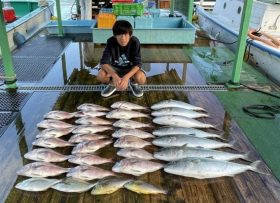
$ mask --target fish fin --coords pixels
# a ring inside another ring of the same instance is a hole
[[[183,146],[182,144],[182,148],[188,148],[188,144],[184,144]]]
[[[217,138],[223,141],[228,142],[229,140],[225,138],[224,138],[221,136],[217,136],[213,138]]]
[[[212,156],[209,156],[207,157],[204,158],[214,159],[214,157]]]
[[[261,174],[268,175],[269,175],[269,174],[265,172],[260,169],[261,160],[258,160],[250,164],[251,168],[250,170],[254,171]]]

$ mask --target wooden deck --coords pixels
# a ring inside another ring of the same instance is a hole
[[[163,203],[199,202],[203,203],[218,202],[280,202],[280,185],[277,179],[271,173],[263,161],[261,169],[270,175],[264,175],[249,171],[235,176],[204,180],[200,180],[178,176],[166,173],[162,170],[140,176],[135,179],[143,180],[170,191],[168,195],[147,195],[137,194],[127,190],[123,189],[109,195],[94,196],[90,194],[90,191],[79,194],[69,194],[60,192],[50,189],[45,192],[38,193],[26,192],[15,189],[12,190],[6,201],[12,203],[19,202],[23,203],[38,202],[42,203],[67,202],[90,202],[131,203],[138,202]],[[213,93],[209,92],[151,92],[145,92],[143,97],[138,99],[132,96],[130,92],[117,92],[108,99],[103,99],[99,92],[95,93],[66,93],[60,96],[54,107],[55,110],[76,111],[76,107],[81,104],[89,102],[99,104],[108,107],[116,101],[125,100],[145,106],[150,106],[155,103],[165,99],[174,99],[184,101],[204,108],[209,112],[210,117],[201,121],[211,123],[221,130],[221,134],[230,141],[234,140],[236,145],[240,152],[245,152],[252,151],[255,160],[262,159],[260,157],[236,123],[224,109]],[[147,83],[151,84],[202,84],[206,83],[194,66],[185,64],[187,79],[183,80],[176,69],[172,69],[163,73],[149,77]],[[70,80],[72,84],[97,84],[95,76],[89,74],[88,70],[75,70],[71,76]],[[117,149],[110,145],[100,151],[100,156],[111,157],[117,160],[122,159],[116,156]],[[58,151],[65,154],[70,154],[71,148],[70,147]],[[110,170],[113,164],[101,165],[102,168]],[[151,152],[158,150],[156,146],[145,148]],[[65,167],[74,167],[66,162],[57,165]],[[139,121],[148,122],[152,121],[148,119],[142,119]],[[26,153],[27,148],[23,147],[22,154]],[[25,177],[19,177],[17,182],[22,181]],[[239,160],[236,162],[250,163]],[[22,141],[21,146],[26,146]],[[24,160],[24,165],[29,161]],[[109,135],[113,132],[104,133]],[[125,175],[121,174],[121,176],[130,177]],[[178,59],[177,62],[183,62]],[[146,129],[148,132],[152,129]]]

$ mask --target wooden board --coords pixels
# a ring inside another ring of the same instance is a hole
[[[204,202],[272,202],[280,202],[279,183],[271,173],[263,161],[262,166],[262,170],[270,175],[264,175],[253,172],[245,172],[234,177],[227,177],[203,180],[178,176],[166,173],[162,170],[140,176],[135,179],[143,180],[170,191],[168,195],[142,195],[123,189],[108,195],[94,196],[90,194],[90,191],[79,194],[69,194],[60,192],[50,189],[45,192],[35,193],[22,191],[13,189],[5,202],[44,202],[48,203],[57,202],[102,202],[119,203],[123,202],[127,203],[142,202],[157,203]],[[77,106],[84,103],[93,103],[102,105],[108,107],[116,101],[125,100],[145,106],[150,106],[155,103],[165,99],[174,99],[184,101],[205,108],[209,113],[211,117],[201,120],[210,123],[220,129],[220,134],[230,141],[234,141],[236,146],[240,152],[246,152],[251,151],[254,160],[261,159],[235,122],[224,110],[222,106],[214,95],[210,92],[159,92],[151,91],[145,93],[142,98],[134,98],[130,92],[116,92],[109,98],[104,99],[100,96],[100,92],[86,92],[80,93],[74,92],[61,95],[54,108],[55,110],[76,111]],[[157,76],[149,77],[147,83],[158,84],[181,84],[182,82],[175,69],[173,69]],[[78,84],[86,81],[86,84],[98,84],[95,77],[85,70],[76,70],[72,75],[70,80],[72,84]],[[188,66],[188,76],[187,84],[201,84],[205,83],[198,73],[192,66]],[[115,155],[117,150],[111,145],[99,151],[99,155],[112,158],[116,161],[122,158]],[[70,163],[64,162],[57,165],[65,167],[74,167]],[[69,148],[58,150],[62,153],[69,154],[71,150],[70,146]],[[153,146],[145,148],[152,153],[159,148]],[[110,170],[113,164],[101,165],[102,168]],[[152,122],[148,119],[139,119],[143,122]],[[17,182],[22,181],[25,177],[19,177]],[[104,134],[111,135],[113,131],[109,131]],[[131,177],[130,175],[121,175],[125,177]],[[248,163],[239,160],[236,162]],[[153,129],[145,129],[150,132]],[[23,143],[24,149],[27,145]],[[64,178],[63,174],[60,178]],[[67,122],[74,122],[72,120]]]

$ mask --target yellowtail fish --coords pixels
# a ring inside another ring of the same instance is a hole
[[[184,102],[170,99],[171,100],[164,100],[153,105],[150,107],[154,110],[156,110],[164,108],[169,108],[174,107],[181,108],[189,110],[195,110],[202,111],[206,111],[206,110],[200,107],[195,106]]]
[[[193,110],[189,110],[181,108],[175,107],[171,107],[169,108],[164,108],[156,110],[151,113],[151,115],[156,117],[160,116],[164,116],[173,115],[181,116],[189,118],[195,118],[208,117],[208,114],[199,112]]]
[[[134,180],[136,181],[132,181],[124,185],[125,188],[134,192],[141,194],[167,194],[167,191],[157,187],[153,185],[140,180]]]

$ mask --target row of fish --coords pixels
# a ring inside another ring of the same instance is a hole
[[[157,193],[167,194],[167,191],[159,188],[153,185],[140,180],[124,179],[116,177],[111,177],[102,179],[95,183],[90,183],[85,181],[72,178],[60,179],[35,178],[27,179],[17,184],[15,187],[22,190],[35,192],[44,191],[50,188],[52,188],[59,191],[72,193],[74,192],[79,193],[89,191],[92,187],[91,194],[93,195],[97,195],[110,194],[122,188],[125,188],[131,191],[141,194],[159,194]]]
[[[71,155],[62,155],[50,149],[36,149],[25,155],[25,157],[38,162],[31,163],[25,166],[17,174],[33,177],[44,177],[55,176],[55,171],[59,174],[66,173],[67,179],[71,178],[83,180],[105,179],[109,176],[115,176],[115,173],[122,173],[131,174],[137,176],[163,169],[165,172],[188,177],[200,178],[209,178],[225,176],[231,176],[249,170],[260,172],[258,168],[259,161],[255,162],[250,165],[239,164],[228,161],[240,158],[246,160],[250,160],[249,154],[235,154],[212,149],[224,147],[234,148],[232,143],[227,143],[207,138],[216,138],[220,140],[224,140],[220,135],[199,130],[194,128],[216,128],[212,125],[195,120],[196,118],[205,117],[209,117],[203,108],[193,106],[183,102],[172,100],[167,100],[151,106],[152,110],[150,114],[154,117],[153,122],[165,126],[154,130],[151,134],[138,128],[155,127],[151,124],[138,122],[130,119],[135,118],[152,118],[148,113],[149,108],[126,102],[117,102],[111,105],[111,108],[118,108],[111,111],[108,108],[93,104],[84,104],[78,107],[79,112],[68,113],[72,115],[65,116],[68,112],[53,111],[45,115],[46,120],[40,122],[37,126],[46,129],[36,136],[38,139],[33,142],[34,145],[49,148],[68,146],[74,146]],[[109,130],[113,130],[112,126],[121,128],[112,134],[112,138],[119,138],[113,143],[114,147],[121,148],[116,154],[125,158],[117,162],[112,168],[112,172],[93,166],[95,165],[112,162],[112,159],[108,159],[100,157],[94,154],[97,150],[110,144],[114,141],[106,135],[100,135],[94,134]],[[63,168],[47,162],[56,162],[65,161],[82,165],[71,168]],[[163,148],[151,154],[142,148],[152,144]],[[74,122],[81,125],[75,126],[62,121],[61,120],[74,117],[81,117]],[[71,133],[74,133],[68,141],[58,138]],[[110,119],[121,119],[115,122],[100,118],[101,116]],[[154,161],[152,159],[158,159],[162,161],[169,161],[167,164]],[[31,169],[32,173],[27,173],[28,167],[38,169],[38,171]],[[43,172],[44,175],[40,174],[43,169],[50,172]],[[143,140],[153,138],[151,142]],[[212,170],[207,170],[209,166]],[[90,188],[95,187],[92,184]],[[145,111],[145,113],[137,111]],[[221,170],[222,166],[225,170]]]

